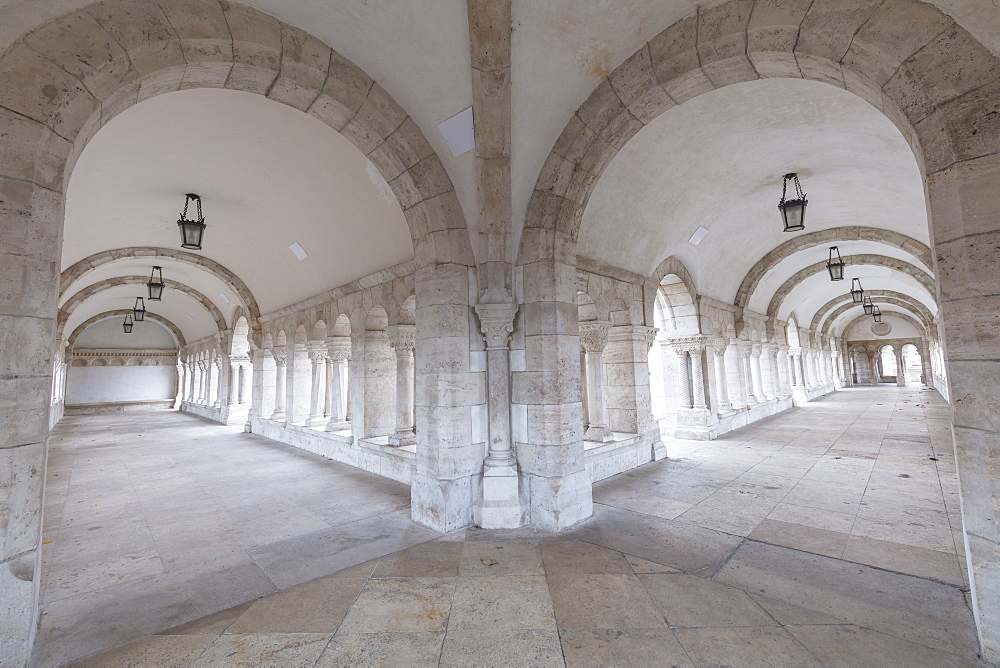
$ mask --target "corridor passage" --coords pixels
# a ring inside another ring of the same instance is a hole
[[[933,390],[882,386],[847,389],[710,442],[668,441],[668,458],[596,484],[594,518],[561,535],[530,529],[492,532],[472,529],[441,537],[408,522],[406,488],[268,441],[174,413],[65,420],[55,433],[48,477],[45,609],[42,638],[46,666],[140,639],[86,661],[83,665],[326,665],[365,664],[704,665],[971,665],[977,663],[975,629],[968,605],[957,491],[947,406]]]

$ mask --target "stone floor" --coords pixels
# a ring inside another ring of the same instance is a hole
[[[566,533],[465,531],[441,537],[407,521],[405,487],[275,443],[177,413],[66,419],[53,435],[45,527],[47,572],[38,665],[56,665],[140,638],[79,665],[524,665],[970,665],[976,662],[976,637],[966,594],[959,511],[946,405],[933,391],[885,386],[844,391],[709,442],[670,441],[668,458],[595,485],[595,518]]]

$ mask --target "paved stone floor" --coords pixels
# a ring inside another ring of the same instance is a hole
[[[934,391],[886,386],[846,390],[710,442],[670,441],[669,458],[597,484],[594,518],[567,533],[465,531],[441,537],[408,522],[404,487],[288,447],[177,413],[66,419],[53,435],[46,520],[46,583],[38,665],[54,665],[134,641],[80,663],[84,665],[545,665],[968,665],[976,663],[975,629],[966,598],[960,519],[946,405]]]

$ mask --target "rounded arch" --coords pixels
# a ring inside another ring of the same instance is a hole
[[[897,305],[903,306],[909,309],[919,316],[928,325],[934,321],[934,316],[926,306],[918,300],[901,292],[890,290],[865,290],[866,295]],[[850,297],[847,293],[836,297],[819,308],[814,315],[810,325],[810,329],[818,331],[826,316],[835,309],[846,304]]]
[[[13,177],[24,183],[13,195],[15,209],[39,215],[38,222],[54,227],[48,234],[56,237],[61,223],[61,201],[74,163],[91,137],[118,113],[145,99],[184,88],[225,88],[260,94],[314,116],[347,138],[367,157],[390,185],[404,212],[419,265],[443,262],[474,266],[471,243],[453,185],[438,156],[406,111],[377,83],[360,68],[310,33],[240,3],[193,0],[198,12],[185,0],[137,3],[126,0],[108,0],[63,15],[27,33],[0,57],[0,107],[18,115],[19,139],[5,139],[0,146],[10,149],[1,175]],[[75,48],[63,48],[69,39]]]
[[[697,295],[692,277],[684,264],[677,257],[671,256],[661,262],[651,276],[657,286],[655,294],[661,296],[668,306],[672,318],[674,336],[694,336],[701,333],[698,310]]]
[[[234,291],[248,311],[249,321],[255,330],[259,328],[260,310],[256,300],[249,288],[237,275],[215,260],[190,252],[159,247],[147,246],[114,249],[93,254],[75,263],[61,272],[60,279],[60,296],[64,295],[74,283],[96,269],[111,264],[137,258],[147,258],[155,260],[165,258],[200,268],[213,275]]]
[[[251,343],[249,338],[250,328],[248,321],[245,315],[239,315],[234,322],[229,344],[229,355],[236,356],[248,356],[251,348]]]
[[[883,311],[883,315],[892,315],[902,319],[913,325],[918,332],[924,332],[925,336],[927,333],[927,328],[911,315],[901,311],[894,310],[888,311]],[[864,314],[856,317],[846,324],[842,331],[846,333],[857,323],[865,318],[870,318],[871,316]],[[908,337],[900,337],[905,339]]]
[[[757,286],[767,273],[782,261],[801,251],[820,246],[834,244],[846,241],[870,241],[885,244],[908,252],[927,267],[933,267],[933,259],[929,247],[921,242],[906,235],[889,230],[863,226],[846,226],[826,229],[799,235],[774,248],[754,265],[746,275],[737,291],[733,303],[738,308],[736,319],[738,324],[743,318],[743,311]]]
[[[59,309],[56,336],[57,341],[61,340],[63,329],[69,318],[77,307],[89,298],[101,292],[111,288],[126,285],[146,285],[147,277],[127,276],[108,279],[92,284],[76,293]],[[209,312],[215,322],[218,332],[224,332],[228,327],[224,316],[211,300],[200,292],[186,285],[170,279],[164,279],[166,288],[184,293],[201,303],[204,308]]]
[[[936,293],[935,280],[926,272],[912,264],[898,259],[879,255],[861,254],[842,257],[845,266],[851,266],[864,265],[886,267],[914,277],[932,296]],[[775,292],[769,303],[766,314],[769,318],[769,323],[777,319],[777,313],[782,303],[791,291],[800,283],[807,278],[826,271],[826,260],[813,264],[797,272],[783,283]]]
[[[75,328],[67,339],[68,348],[72,348],[79,336],[90,326],[102,320],[118,317],[123,317],[132,313],[132,309],[119,309],[103,312],[88,319]],[[170,331],[178,347],[182,348],[187,344],[181,331],[174,323],[160,315],[147,311],[145,317],[162,325]]]

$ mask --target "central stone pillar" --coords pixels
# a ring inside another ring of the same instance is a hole
[[[308,341],[307,346],[307,351],[311,364],[310,413],[304,425],[308,427],[316,427],[324,424],[325,401],[324,397],[325,391],[324,382],[326,350],[325,341]]]
[[[509,344],[518,304],[480,304],[475,306],[486,345],[487,365],[487,403],[489,427],[488,451],[485,459],[481,495],[476,501],[473,510],[475,523],[480,527],[492,529],[521,527],[525,522],[528,508],[526,500],[521,493],[517,463],[512,450],[510,415],[510,389]]]
[[[580,322],[580,341],[585,354],[587,406],[588,412],[586,418],[587,430],[584,435],[584,441],[609,442],[614,438],[609,427],[606,410],[603,353],[608,341],[611,324],[606,322]]]
[[[275,373],[274,410],[271,416],[272,420],[284,421],[285,415],[286,385],[287,378],[286,363],[286,356],[287,354],[285,346],[275,346],[272,350],[275,366]]]
[[[638,434],[643,438],[641,442],[650,444],[650,458],[661,459],[667,455],[662,443],[658,424],[653,421],[650,386],[649,365],[649,351],[655,340],[658,328],[639,325],[619,325],[610,329],[603,357],[605,369],[605,398],[608,417],[608,427],[611,431]]]
[[[351,426],[347,416],[347,399],[346,386],[347,362],[351,355],[351,349],[350,336],[332,336],[327,338],[327,348],[329,364],[327,399],[329,421],[326,426],[326,431],[339,431],[347,429]]]
[[[395,446],[413,445],[416,441],[414,426],[414,371],[415,325],[394,325],[388,327],[388,336],[396,355],[396,425],[395,432],[389,436],[389,444]]]

